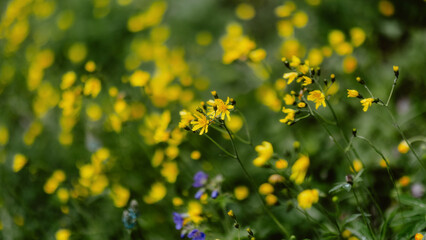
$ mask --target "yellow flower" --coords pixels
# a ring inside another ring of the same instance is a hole
[[[141,87],[145,86],[148,81],[150,77],[150,74],[147,72],[142,71],[140,70],[136,70],[130,77],[130,84],[135,87]]]
[[[91,95],[93,99],[94,98],[98,95],[101,90],[101,83],[99,79],[95,78],[91,77],[93,78],[88,79],[85,84],[83,92],[85,96]]]
[[[292,180],[297,184],[299,185],[303,182],[310,163],[309,158],[308,156],[304,155],[300,155],[299,159],[294,163],[291,170],[292,170],[292,172],[290,178]]]
[[[175,207],[179,207],[179,206],[183,205],[183,201],[182,199],[178,197],[174,197],[172,200],[172,202]]]
[[[207,103],[210,105],[208,115],[211,117],[219,117],[223,120],[225,120],[225,115],[227,118],[227,120],[231,120],[230,115],[230,111],[228,111],[234,108],[235,107],[231,104],[230,103],[230,99],[228,96],[226,101],[225,103],[222,99],[216,98],[218,99],[208,101]]]
[[[0,146],[2,146],[6,145],[9,139],[9,132],[6,126],[0,125]]]
[[[201,155],[201,153],[199,151],[195,150],[196,151],[192,151],[190,155],[191,159],[196,160],[200,159]]]
[[[197,225],[202,222],[203,218],[201,215],[202,215],[202,206],[197,202],[196,202],[193,201],[188,204],[188,211],[189,219]]]
[[[68,240],[71,234],[70,230],[66,229],[62,229],[58,230],[55,234],[55,236],[56,240]]]
[[[297,198],[298,204],[302,209],[308,209],[312,207],[312,204],[317,203],[319,199],[319,193],[317,189],[310,189],[306,190],[305,190],[300,193]]]
[[[199,135],[201,135],[208,132],[208,127],[210,123],[210,122],[206,117],[205,115],[197,112],[198,113],[195,113],[196,120],[194,120],[190,123],[193,125],[192,131],[196,131],[199,129],[201,129]]]
[[[167,190],[163,183],[157,182],[151,186],[151,189],[148,195],[144,197],[144,201],[148,204],[152,204],[157,202],[163,199],[165,196],[167,192]]]
[[[232,217],[236,217],[235,216],[233,212],[233,210],[229,210],[227,214],[228,214],[228,216]]]
[[[266,204],[270,206],[272,206],[276,204],[278,200],[278,199],[275,195],[271,194],[268,194],[265,198]]]
[[[355,169],[351,169],[351,171],[355,170],[355,172],[359,172],[363,167],[363,165],[361,161],[357,159],[353,161],[353,168]]]
[[[321,105],[324,107],[326,107],[325,98],[324,94],[320,91],[319,90],[315,90],[310,92],[307,98],[307,100],[312,101],[316,103],[316,110]]]
[[[255,148],[255,150],[258,154],[258,156],[255,160],[254,158],[253,164],[258,167],[260,167],[262,166],[272,157],[273,153],[273,149],[272,144],[266,141],[263,141],[261,145],[257,145]]]
[[[263,183],[263,184],[259,186],[259,193],[263,195],[267,195],[273,193],[274,191],[274,187],[269,183]]]
[[[398,151],[402,154],[406,154],[409,150],[410,149],[406,141],[401,141],[399,145],[398,146]]]
[[[298,75],[298,73],[296,72],[291,72],[289,73],[285,73],[283,76],[284,79],[287,79],[287,84],[289,84],[294,81],[294,80]]]
[[[357,90],[355,90],[347,89],[347,94],[348,94],[347,98],[348,97],[354,98],[359,96],[359,94]]]
[[[410,177],[406,176],[404,176],[402,177],[398,180],[398,182],[402,187],[404,187],[408,186],[411,181]]]
[[[278,159],[280,160],[276,161],[275,166],[277,169],[284,169],[288,167],[288,163],[287,161],[283,159]]]
[[[302,108],[306,107],[306,103],[304,102],[300,102],[296,105],[300,108]]]
[[[179,128],[184,128],[190,124],[192,120],[193,121],[195,119],[193,115],[189,112],[185,110],[183,110],[179,112],[180,118],[181,116],[181,121],[179,123]]]
[[[60,87],[63,91],[71,86],[72,86],[76,79],[76,73],[72,71],[70,71],[66,73],[62,76],[62,81]]]
[[[234,194],[236,199],[240,201],[241,201],[247,198],[249,194],[249,190],[248,187],[244,186],[237,186],[234,190]]]
[[[163,163],[163,167],[161,171],[161,174],[166,178],[167,182],[172,183],[176,182],[176,179],[179,173],[179,170],[176,162],[169,162],[171,161]]]
[[[236,13],[237,17],[243,20],[248,20],[252,19],[255,15],[255,10],[253,6],[249,4],[245,3],[242,3],[238,5],[236,9]]]
[[[94,72],[96,69],[96,65],[94,61],[89,61],[87,62],[86,62],[85,66],[85,70],[89,72]]]
[[[118,208],[122,208],[122,207],[126,206],[127,203],[130,196],[130,191],[127,189],[121,186],[122,185],[114,184],[111,189],[110,196],[113,200],[114,201],[114,205]]]
[[[286,94],[284,98],[283,99],[286,105],[293,105],[293,104],[295,101],[295,97],[294,95]]]
[[[301,76],[303,77],[298,78],[297,82],[299,82],[303,80],[302,86],[306,86],[312,83],[312,79],[306,76]]]
[[[422,240],[424,236],[420,233],[416,233],[415,238],[415,240]]]
[[[366,112],[373,102],[374,100],[374,98],[367,98],[365,99],[364,99],[360,101],[363,107],[363,111]]]
[[[395,66],[394,64],[393,69],[394,72],[398,72],[399,70],[399,66]]]
[[[350,230],[347,229],[342,232],[342,237],[344,238],[348,238],[352,235],[351,234]]]
[[[287,123],[289,124],[294,121],[294,116],[295,118],[296,111],[292,109],[283,107],[282,112],[287,114],[285,118],[284,119],[280,119],[280,122],[283,123]]]
[[[26,157],[23,155],[18,153],[14,155],[13,164],[13,170],[14,172],[18,172],[25,166],[28,161]]]
[[[257,49],[249,53],[249,56],[250,60],[256,63],[257,63],[263,60],[264,58],[265,60],[266,55],[266,51],[264,49],[258,48],[260,49]]]

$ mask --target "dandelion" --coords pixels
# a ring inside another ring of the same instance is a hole
[[[208,127],[210,123],[210,122],[206,117],[206,115],[200,113],[196,113],[194,114],[195,116],[197,118],[190,123],[193,125],[192,131],[196,131],[200,129],[201,129],[199,135],[201,135],[208,132]]]
[[[258,154],[258,156],[255,160],[254,158],[253,164],[258,167],[260,167],[262,166],[272,157],[273,153],[273,149],[272,144],[266,141],[263,141],[261,145],[257,145],[255,148],[255,150]]]
[[[371,106],[374,101],[374,98],[368,98],[364,99],[360,101],[363,107],[363,111],[366,112],[370,106]]]
[[[307,100],[312,101],[316,103],[316,110],[321,105],[324,107],[326,107],[325,98],[324,94],[320,91],[319,90],[315,90],[310,92],[307,98]]]
[[[317,203],[319,199],[319,193],[317,189],[307,189],[309,190],[305,190],[300,193],[297,198],[298,204],[302,209],[308,209],[312,207],[312,204]]]

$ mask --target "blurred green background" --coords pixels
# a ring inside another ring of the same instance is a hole
[[[247,179],[234,159],[229,159],[205,137],[186,132],[178,127],[180,110],[194,111],[201,101],[212,99],[210,91],[216,90],[221,98],[232,97],[248,122],[243,127],[239,113],[232,113],[236,134],[246,138],[245,127],[249,130],[254,147],[264,141],[271,142],[276,153],[291,163],[295,160],[293,141],[300,141],[300,151],[309,155],[311,161],[306,186],[318,188],[327,195],[334,183],[344,181],[344,176],[351,173],[344,156],[318,122],[312,117],[290,126],[280,123],[284,95],[292,90],[298,91],[294,85],[283,84],[282,76],[287,70],[281,60],[283,56],[290,60],[293,55],[321,67],[321,79],[336,75],[335,91],[329,98],[346,136],[350,137],[352,128],[358,128],[358,134],[371,140],[389,158],[396,180],[408,175],[413,183],[426,184],[425,177],[413,155],[398,153],[397,146],[402,140],[384,109],[375,104],[365,113],[359,101],[346,98],[346,89],[358,89],[365,97],[369,94],[354,80],[358,76],[364,79],[375,96],[386,100],[394,80],[393,65],[400,66],[400,75],[390,106],[407,137],[424,137],[426,130],[426,78],[424,66],[426,62],[426,2],[419,0],[341,1],[331,0],[281,1],[189,0],[169,1],[107,0],[75,1],[34,0],[7,0],[0,3],[0,239],[67,239],[70,232],[70,239],[178,239],[180,234],[172,222],[172,212],[183,212],[197,190],[192,187],[193,175],[202,169],[211,176],[222,174],[224,179],[219,199],[210,199],[203,203],[204,222],[201,226],[209,239],[237,239],[226,211],[232,208],[243,226],[251,226],[258,239],[279,239],[279,231],[263,211]],[[385,168],[379,167],[380,157],[366,144],[358,141],[354,144],[365,164],[364,185],[373,190],[383,211],[393,208],[395,201]],[[318,238],[314,231],[317,226],[305,223],[305,217],[287,205],[291,200],[279,195],[278,204],[270,208],[296,238]],[[258,185],[267,181],[273,170],[255,167],[252,163],[257,154],[251,146],[237,143],[241,158]],[[132,198],[139,202],[138,230],[142,236],[126,231],[121,220],[123,210]],[[232,46],[232,33],[238,38],[245,37],[256,45],[248,51],[262,49],[267,53],[264,59],[233,52],[233,48],[245,48],[241,41]],[[422,230],[416,224],[396,225],[390,231],[393,239],[402,239]],[[231,151],[230,142],[211,127],[208,135]],[[251,194],[240,201],[233,196],[236,186],[247,186]],[[347,214],[353,213],[356,208],[343,194],[340,201]],[[424,162],[425,142],[414,144]],[[327,109],[320,108],[319,113],[329,120],[333,117]],[[331,131],[342,142],[338,128],[331,126]],[[404,195],[410,196],[410,187],[400,188]],[[365,210],[374,209],[366,196]],[[227,62],[226,53],[239,55]],[[398,231],[404,234],[397,238]]]

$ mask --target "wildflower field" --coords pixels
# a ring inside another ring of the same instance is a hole
[[[426,112],[426,1],[420,0],[300,0],[260,1],[238,0],[1,0],[0,5],[0,239],[121,239],[166,240],[174,239],[217,240],[343,239],[348,240],[426,239]]]

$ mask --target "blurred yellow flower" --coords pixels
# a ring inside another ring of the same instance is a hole
[[[176,181],[176,179],[179,173],[179,170],[176,162],[165,162],[164,164],[163,162],[163,167],[161,171],[162,176],[165,177],[167,182],[171,183],[175,183]]]
[[[195,150],[196,151],[192,151],[190,155],[191,159],[196,160],[200,159],[201,155],[201,153],[199,151]]]
[[[275,205],[278,201],[277,195],[276,197],[274,194],[268,194],[265,198],[266,204],[270,206],[271,206]]]
[[[366,35],[363,29],[358,27],[355,27],[350,30],[351,42],[354,45],[352,46],[358,47],[364,43],[366,36]]]
[[[79,42],[72,44],[68,51],[68,58],[74,63],[79,63],[83,61],[86,57],[87,53],[87,48],[85,44],[80,42]]]
[[[302,28],[306,26],[308,22],[308,15],[303,11],[299,11],[293,14],[292,22],[296,28]]]
[[[298,76],[298,73],[296,72],[291,72],[289,73],[285,73],[283,76],[283,78],[288,80],[287,83],[287,84],[291,84]]]
[[[141,87],[145,86],[148,81],[150,78],[150,74],[147,72],[140,70],[136,70],[130,77],[130,84],[135,87]]]
[[[301,154],[300,156],[293,165],[291,171],[292,172],[290,178],[292,180],[298,185],[300,185],[304,180],[310,163],[309,158],[308,156]]]
[[[251,61],[256,63],[260,62],[265,59],[266,55],[266,51],[264,49],[260,48],[255,50],[254,50],[249,53],[249,57]]]
[[[86,113],[90,120],[93,121],[98,121],[102,116],[102,110],[100,106],[98,104],[94,103],[90,103],[86,108]]]
[[[286,169],[288,167],[288,163],[287,161],[283,159],[278,159],[280,160],[276,161],[275,165],[277,169]]]
[[[198,202],[192,201],[188,203],[188,213],[189,219],[197,225],[203,221],[202,212],[202,207]]]
[[[67,89],[73,85],[76,79],[76,73],[73,71],[67,71],[62,77],[62,81],[60,87],[63,90]]]
[[[394,7],[393,3],[389,1],[385,0],[380,0],[378,4],[378,8],[381,14],[383,14],[385,16],[391,16],[393,15],[395,10]]]
[[[254,158],[253,164],[258,167],[260,167],[264,165],[272,156],[274,152],[273,153],[273,149],[272,144],[266,141],[263,141],[261,145],[257,145],[255,148],[255,150],[258,154],[258,156],[255,160]]]
[[[209,45],[212,41],[213,37],[211,33],[207,31],[200,31],[202,32],[198,32],[196,36],[196,40],[197,44],[201,46],[205,46]]]
[[[243,20],[248,20],[252,19],[255,15],[255,10],[253,6],[249,4],[245,3],[240,3],[237,7],[236,9],[236,13],[237,17]]]
[[[398,151],[402,154],[406,154],[409,150],[410,149],[409,146],[406,141],[401,141],[398,146]]]
[[[94,72],[96,69],[96,65],[94,61],[89,61],[87,62],[86,62],[85,66],[85,70],[89,72]]]
[[[167,192],[167,190],[163,183],[159,182],[155,182],[151,187],[151,189],[148,194],[148,195],[143,198],[144,201],[148,204],[153,204],[163,199],[165,196]]]
[[[237,186],[234,190],[234,195],[237,200],[241,201],[247,198],[249,194],[249,191],[248,187],[244,186]]]
[[[351,167],[351,171],[359,172],[363,167],[363,166],[362,162],[358,159],[357,159],[353,161],[353,170]]]
[[[0,146],[3,146],[7,144],[9,139],[9,132],[6,126],[2,125],[0,125]]]
[[[415,240],[423,240],[423,236],[424,237],[421,233],[416,233],[415,238]]]
[[[71,231],[67,229],[62,229],[58,230],[55,234],[55,239],[58,240],[68,240],[71,235]]]
[[[12,168],[14,172],[18,172],[25,166],[28,161],[26,157],[22,154],[18,153],[19,154],[15,154],[13,160],[13,164]]]
[[[348,98],[355,98],[359,96],[359,94],[357,90],[355,90],[347,89]]]
[[[288,94],[286,94],[283,99],[286,105],[293,105],[295,101],[295,99],[296,99],[294,95]]]
[[[278,120],[282,123],[288,124],[290,125],[294,120],[294,116],[295,118],[296,111],[290,108],[287,108],[283,107],[282,110],[282,112],[287,114],[285,118],[283,119]]]
[[[332,30],[328,35],[328,39],[331,46],[334,47],[340,44],[345,41],[345,36],[343,32],[339,30]]]
[[[317,203],[319,199],[319,191],[316,189],[307,189],[309,190],[305,190],[300,193],[299,194],[297,198],[298,204],[302,209],[308,209],[312,207],[312,204]]]
[[[63,188],[59,188],[57,192],[57,196],[59,200],[63,203],[66,203],[68,201],[69,197],[69,193],[67,189]]]
[[[101,83],[99,79],[94,77],[90,77],[85,83],[84,90],[84,95],[88,96],[91,95],[93,99],[94,98],[97,97],[97,96],[101,90]]]
[[[126,188],[118,184],[114,184],[111,188],[111,190],[110,195],[113,200],[114,204],[117,208],[121,208],[126,206],[130,196],[130,191]]]
[[[405,187],[409,185],[411,181],[410,177],[408,176],[405,176],[401,177],[398,181],[398,183],[403,187]]]
[[[269,183],[264,183],[259,186],[259,193],[263,195],[267,195],[273,193],[274,191],[274,187]]]
[[[350,55],[348,56],[346,56],[343,61],[343,68],[344,72],[349,74],[354,72],[356,70],[357,66],[357,59],[354,57]]]
[[[183,200],[181,198],[177,197],[173,197],[172,202],[175,207],[178,207],[183,205]]]
[[[288,37],[292,36],[294,31],[293,26],[291,22],[292,21],[286,20],[282,20],[277,22],[277,27],[278,33],[280,36],[285,38]]]

